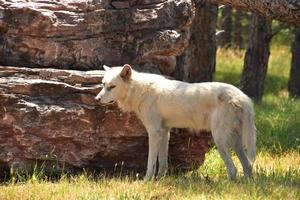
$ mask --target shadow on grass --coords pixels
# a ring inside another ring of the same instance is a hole
[[[71,179],[75,177],[83,176],[91,180],[96,181],[104,177],[107,179],[113,179],[117,178],[121,179],[125,178],[129,178],[133,180],[142,179],[145,170],[131,169],[125,169],[127,168],[122,169],[118,168],[109,170],[99,169],[83,169],[69,170],[64,172],[52,171],[48,171],[38,166],[35,170],[29,169],[14,171],[12,169],[0,167],[1,171],[0,175],[0,184],[23,183],[32,180],[36,180],[54,182],[58,182],[63,179]]]
[[[74,181],[74,184],[83,179],[90,182],[93,184],[100,184],[102,185],[111,181],[115,183],[120,182],[128,184],[129,189],[131,183],[137,183],[143,188],[140,192],[144,191],[150,195],[149,190],[158,190],[160,195],[159,199],[168,199],[169,191],[177,193],[181,196],[183,194],[188,196],[186,197],[193,197],[193,195],[203,194],[209,196],[215,196],[218,198],[228,194],[239,197],[240,194],[243,200],[248,196],[270,197],[270,196],[274,197],[274,193],[278,196],[276,192],[284,193],[284,194],[280,194],[280,198],[285,197],[284,195],[286,193],[299,194],[300,180],[299,181],[300,171],[289,170],[284,173],[277,174],[263,169],[256,170],[252,179],[248,179],[238,176],[236,180],[230,181],[224,173],[216,175],[209,176],[196,170],[188,173],[184,172],[171,173],[165,177],[154,181],[143,181],[141,176],[138,177],[132,173],[127,174],[126,172],[117,172],[114,174],[91,173],[85,172],[81,174],[67,176],[66,174],[62,178],[54,181],[59,183],[60,180],[66,180],[72,184]],[[127,194],[126,188],[120,188],[119,195]],[[42,176],[38,180],[45,181]],[[139,196],[141,193],[134,194],[135,192],[131,195],[135,195]],[[9,184],[13,182],[8,182],[4,184]]]
[[[265,81],[264,95],[273,94],[273,95],[277,95],[283,90],[287,90],[288,86],[288,78],[281,76],[272,74],[268,74]]]
[[[241,193],[241,195],[254,193],[259,193],[259,196],[263,195],[267,196],[280,188],[283,190],[288,190],[299,193],[300,182],[299,178],[300,176],[299,172],[289,171],[285,174],[277,174],[275,173],[267,174],[262,170],[254,173],[253,178],[249,179],[242,177],[238,176],[235,180],[230,180],[225,176],[217,178],[210,178],[206,176],[201,175],[188,177],[181,174],[165,178],[165,179],[160,182],[166,186],[173,186],[182,193],[192,191],[198,191],[202,193],[214,194],[226,193],[230,192]]]
[[[223,82],[227,83],[232,84],[236,86],[238,86],[238,85],[240,81],[241,75],[240,73],[232,72],[219,72],[215,74],[214,82],[215,81]]]

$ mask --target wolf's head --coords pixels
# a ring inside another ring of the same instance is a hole
[[[105,74],[102,80],[103,86],[103,88],[95,98],[95,100],[100,100],[104,104],[113,103],[119,99],[121,95],[125,92],[126,88],[127,85],[131,78],[132,73],[132,69],[130,65],[126,64],[122,67],[115,67],[111,68],[107,66],[104,65]]]

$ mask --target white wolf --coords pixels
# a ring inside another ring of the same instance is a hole
[[[158,176],[162,176],[167,172],[168,164],[168,145],[170,128],[189,128],[195,130],[204,130],[211,131],[215,143],[221,156],[225,163],[228,171],[229,178],[234,179],[236,175],[237,170],[230,156],[230,147],[234,149],[242,165],[245,177],[250,177],[252,173],[252,168],[251,163],[255,157],[256,130],[254,123],[254,114],[252,102],[250,98],[237,88],[231,85],[217,82],[197,83],[191,84],[174,80],[169,80],[159,75],[144,73],[140,73],[133,70],[130,65],[126,64],[122,67],[111,67],[104,66],[105,72],[102,82],[104,87],[96,97],[96,101],[100,99],[102,103],[110,103],[117,102],[118,106],[124,111],[134,111],[143,123],[149,135],[149,147],[147,169],[145,180],[154,177],[158,157]]]

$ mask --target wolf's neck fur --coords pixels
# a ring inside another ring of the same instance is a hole
[[[132,77],[131,78],[124,89],[125,90],[118,100],[117,102],[119,107],[124,111],[134,111],[137,115],[140,111],[141,105],[142,105],[145,99],[149,95],[149,91],[154,89],[152,86],[155,81],[154,79],[149,79],[146,74],[133,71],[132,73]]]

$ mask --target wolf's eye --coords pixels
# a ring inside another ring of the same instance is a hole
[[[112,86],[108,86],[107,89],[110,90],[111,90],[117,86],[113,85],[110,85]]]

